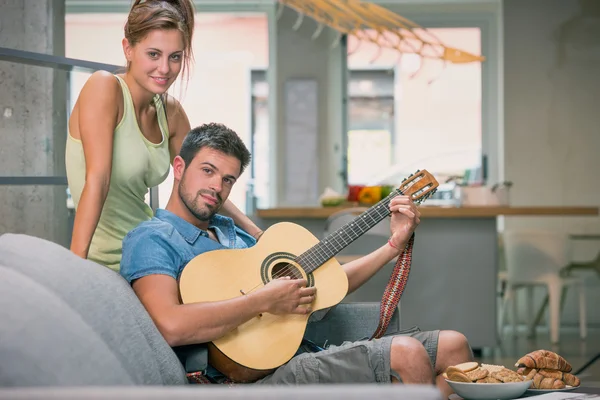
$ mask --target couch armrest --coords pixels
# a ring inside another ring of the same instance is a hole
[[[338,345],[345,341],[354,341],[364,339],[368,339],[376,329],[379,321],[380,304],[376,302],[364,302],[362,303],[341,303],[331,309],[319,320],[308,324],[305,337],[319,345],[323,345],[327,341],[328,344]],[[399,313],[397,308],[388,327],[388,332],[399,331]]]

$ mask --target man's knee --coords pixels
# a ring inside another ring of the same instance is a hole
[[[431,383],[433,378],[433,370],[429,356],[425,348],[421,342],[411,337],[405,336],[398,336],[393,338],[392,342],[390,360],[390,366],[400,377],[406,383]]]
[[[400,365],[400,366],[409,364],[429,362],[430,363],[428,354],[422,343],[416,339],[408,336],[397,336],[392,339],[391,358],[392,367]]]
[[[471,350],[467,339],[465,335],[459,332],[450,330],[444,330],[440,332],[438,342],[438,347],[451,352],[471,352]]]
[[[450,365],[454,365],[459,363],[473,360],[473,354],[467,339],[464,334],[456,331],[446,330],[439,333],[436,368],[436,370],[444,369]]]

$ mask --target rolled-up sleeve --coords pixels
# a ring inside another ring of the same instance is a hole
[[[120,269],[120,273],[130,284],[135,280],[145,276],[157,274],[170,276],[177,280],[179,269],[179,257],[176,251],[173,250],[169,241],[161,232],[142,228],[137,228],[128,233],[123,241],[123,248]]]

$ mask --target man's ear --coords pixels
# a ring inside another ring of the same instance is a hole
[[[185,166],[185,161],[183,160],[181,156],[177,155],[173,160],[173,164],[174,179],[180,181],[184,173],[186,165]]]

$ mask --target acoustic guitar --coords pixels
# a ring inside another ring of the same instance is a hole
[[[224,249],[207,252],[197,256],[188,263],[181,274],[179,285],[182,303],[212,302],[225,300],[247,295],[279,277],[305,278],[309,285],[317,288],[317,294],[311,306],[313,312],[336,305],[347,295],[348,281],[345,271],[333,257],[339,252],[390,214],[389,203],[397,195],[409,195],[415,203],[420,203],[436,191],[438,183],[427,170],[420,170],[406,178],[398,189],[342,227],[320,241],[306,229],[299,225],[285,222],[275,224],[266,230],[257,244],[249,249]],[[275,315],[263,312],[225,335],[209,344],[209,361],[211,365],[236,382],[252,382],[265,376],[288,361],[294,356],[302,341],[309,315]]]

